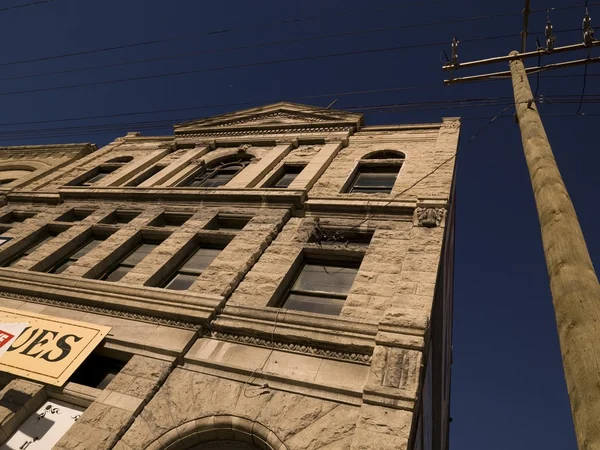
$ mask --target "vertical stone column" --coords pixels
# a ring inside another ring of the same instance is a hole
[[[17,379],[12,381],[0,391],[0,444],[6,441],[18,428],[21,424],[43,404],[47,397],[47,395],[43,385],[20,379]]]
[[[80,418],[61,439],[55,446],[53,450],[90,450],[107,450],[112,448],[129,427],[137,415],[154,394],[170,372],[172,363],[151,358],[135,355],[120,372],[109,384],[99,397],[85,411]]]
[[[343,146],[341,142],[336,143],[329,143],[323,146],[316,155],[312,158],[310,162],[294,180],[290,185],[288,189],[310,189],[316,182],[327,168]]]
[[[225,187],[230,188],[242,188],[253,187],[260,181],[288,154],[292,147],[292,144],[281,144],[271,148],[270,148],[268,152],[258,163],[250,165],[233,178]]]

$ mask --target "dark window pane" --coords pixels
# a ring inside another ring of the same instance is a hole
[[[109,281],[115,282],[120,280],[132,269],[129,267],[117,266],[116,269],[115,269],[104,277],[104,280]]]
[[[93,353],[80,365],[70,378],[68,382],[72,382],[100,389],[103,389],[124,366],[125,362],[102,356]]]
[[[203,248],[199,248],[196,252],[181,268],[180,271],[190,272],[194,272],[198,273],[202,271],[207,268],[212,261],[218,256],[222,249]]]
[[[209,179],[205,181],[200,184],[201,187],[216,187],[224,185],[232,179],[235,174],[224,173],[220,173]]]
[[[142,243],[138,248],[123,260],[122,260],[121,264],[125,265],[134,266],[137,264],[159,245],[158,244],[148,243]]]
[[[82,257],[98,246],[103,241],[98,239],[95,239],[90,241],[85,245],[73,254],[70,258],[74,259],[78,259]]]
[[[165,287],[166,289],[177,290],[186,290],[198,279],[197,275],[177,274]]]
[[[396,173],[359,173],[355,185],[363,187],[387,187],[391,188],[395,182],[397,175]]]
[[[54,238],[54,237],[56,237],[51,235],[44,238],[36,244],[25,251],[24,254],[28,255],[32,253]]]
[[[100,172],[86,181],[85,180],[84,185],[88,185],[93,184],[99,181],[109,175],[109,173],[105,172]]]
[[[273,186],[273,187],[278,188],[287,188],[294,180],[297,177],[298,173],[285,173]]]
[[[352,268],[330,266],[314,264],[306,264],[303,269],[300,275],[293,286],[293,290],[317,291],[344,294],[348,293],[356,275],[358,269]]]
[[[74,264],[74,261],[70,260],[65,260],[50,270],[50,273],[60,274],[73,264]]]
[[[282,308],[317,313],[335,315],[339,315],[344,303],[342,299],[315,297],[304,295],[300,295],[291,293],[288,297]]]

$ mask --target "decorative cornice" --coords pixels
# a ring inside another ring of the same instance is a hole
[[[323,357],[325,358],[353,362],[361,364],[369,365],[373,355],[363,353],[349,352],[303,344],[273,340],[253,336],[241,335],[213,330],[205,330],[204,336],[219,340],[227,341],[268,348]]]
[[[219,124],[211,125],[218,127],[224,127],[255,122],[267,119],[275,118],[280,117],[286,119],[294,119],[305,122],[323,122],[329,120],[323,118],[307,116],[298,114],[294,114],[289,112],[283,111],[278,111],[276,112],[259,115],[252,117],[235,120]]]
[[[201,327],[199,324],[157,316],[118,310],[90,305],[73,303],[59,300],[49,299],[21,294],[0,291],[0,297],[5,297],[52,306],[77,310],[128,319],[190,330],[196,330]]]
[[[279,127],[280,128],[268,129],[234,130],[218,131],[195,132],[185,133],[187,132],[177,133],[178,138],[184,137],[187,138],[200,138],[218,136],[231,136],[252,135],[281,134],[293,132],[302,133],[326,133],[333,132],[352,131],[353,127],[349,126],[312,127],[299,126],[299,127],[292,126],[283,128]]]

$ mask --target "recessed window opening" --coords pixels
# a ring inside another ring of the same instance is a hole
[[[162,285],[164,288],[174,290],[187,290],[222,251],[223,246],[204,244],[199,244],[183,262],[165,281]]]
[[[110,224],[125,224],[130,223],[134,219],[142,213],[139,211],[132,211],[118,210],[111,214],[101,221],[101,223]]]
[[[358,271],[361,261],[331,261],[324,259],[308,258],[303,262],[293,283],[281,302],[281,308],[322,314],[339,315]]]
[[[282,167],[273,178],[266,183],[263,187],[284,189],[289,187],[289,186],[303,170],[305,166],[303,165],[290,164],[286,164],[282,166]]]
[[[101,164],[95,169],[89,172],[79,184],[79,185],[84,186],[91,186],[96,184],[110,174],[121,168],[129,162],[133,160],[133,157],[129,156],[124,156],[120,157],[114,158]]]
[[[64,230],[56,230],[48,230],[44,233],[39,236],[33,243],[24,250],[23,250],[12,258],[6,261],[1,266],[6,267],[12,266],[21,260],[30,255],[63,232]]]
[[[91,215],[94,211],[90,210],[86,210],[72,209],[59,217],[56,221],[67,222],[72,222],[81,221]]]
[[[350,186],[349,193],[360,193],[373,194],[382,193],[387,194],[391,193],[401,166],[392,165],[388,166],[383,166],[359,165],[353,181]]]
[[[204,229],[225,231],[232,232],[236,232],[241,230],[248,224],[251,219],[250,217],[239,216],[235,216],[222,214],[218,214],[212,219],[208,222]]]
[[[4,179],[0,180],[0,186],[8,185],[9,184],[17,180],[17,178],[11,178],[7,179]]]
[[[102,275],[100,279],[107,281],[115,282],[121,280],[126,275],[139,263],[164,241],[161,239],[142,239],[128,254],[112,266]]]
[[[34,212],[18,211],[13,211],[8,214],[2,217],[0,220],[1,223],[20,223],[24,221],[37,215],[38,214]]]
[[[393,150],[382,150],[371,153],[363,158],[367,160],[380,159],[396,159],[401,160],[405,159],[405,154],[399,151]]]
[[[69,379],[69,382],[80,384],[94,388],[100,389],[104,389],[121,370],[125,366],[126,362],[116,359],[92,353],[78,368]]]
[[[81,258],[83,257],[98,246],[105,240],[107,236],[93,236],[86,241],[73,252],[68,256],[61,260],[48,270],[49,273],[59,274],[61,273],[74,264]]]
[[[194,176],[185,186],[194,187],[218,187],[226,184],[235,176],[251,163],[253,156],[251,155],[245,154],[243,155],[238,155],[210,166],[203,171]]]
[[[177,227],[181,226],[189,220],[194,214],[164,212],[150,222],[148,226],[157,227]]]

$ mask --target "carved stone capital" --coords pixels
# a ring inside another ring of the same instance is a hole
[[[416,221],[416,225],[430,228],[440,226],[443,220],[444,216],[444,208],[426,208],[420,207],[415,210]]]

